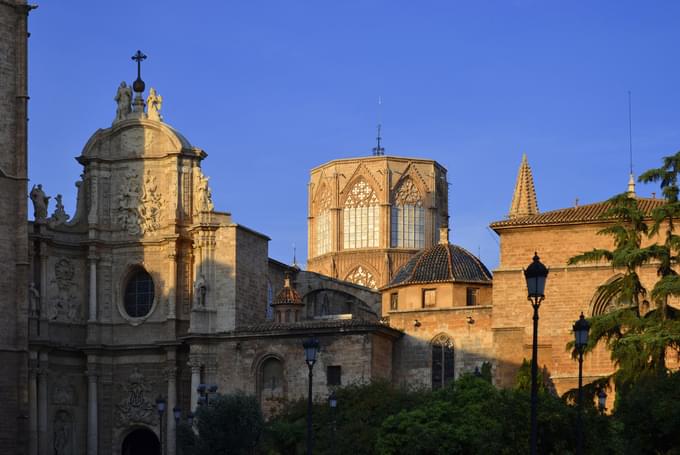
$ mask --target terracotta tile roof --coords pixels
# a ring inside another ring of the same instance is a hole
[[[602,216],[612,205],[609,201],[604,201],[591,204],[555,210],[534,215],[493,222],[489,225],[493,229],[508,227],[550,224],[570,224],[592,222],[597,222],[605,220]],[[637,198],[640,209],[647,215],[650,215],[653,209],[660,206],[664,203],[664,199]]]
[[[285,277],[284,286],[278,293],[272,303],[272,305],[297,304],[302,304],[302,300],[299,294],[292,286],[290,280],[290,273],[287,272]]]
[[[399,285],[434,282],[488,282],[492,280],[492,275],[480,260],[468,251],[459,246],[451,244],[441,244],[419,252],[401,268],[386,288]]]

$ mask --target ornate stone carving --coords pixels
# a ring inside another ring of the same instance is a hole
[[[141,190],[139,182],[139,176],[135,170],[129,170],[124,174],[117,200],[118,207],[117,212],[117,220],[122,229],[127,231],[130,235],[139,235],[141,232],[141,226],[139,210],[139,205]]]
[[[367,287],[376,289],[377,285],[375,280],[372,274],[361,266],[358,266],[351,272],[347,275],[346,280],[359,285]]]
[[[156,91],[153,87],[152,87],[146,100],[147,106],[147,117],[152,120],[156,120],[158,121],[162,120],[162,116],[160,114],[162,103],[162,98]]]
[[[117,220],[122,229],[133,235],[139,235],[159,229],[162,218],[161,210],[163,202],[155,176],[149,170],[145,173],[143,185],[141,185],[139,176],[135,170],[128,170],[122,182],[117,201],[118,206],[117,213]]]
[[[75,269],[72,263],[67,259],[61,258],[55,265],[55,278],[52,282],[52,286],[56,286],[56,296],[52,299],[48,314],[50,319],[68,322],[77,322],[81,320],[80,309],[80,303],[77,297],[77,286],[74,280]]]
[[[407,178],[399,187],[397,191],[395,196],[395,200],[396,204],[401,205],[407,205],[422,206],[421,196],[417,188],[411,179]]]
[[[178,368],[175,366],[170,365],[163,369],[163,374],[166,380],[171,381],[173,381],[177,379]]]
[[[75,387],[72,385],[67,377],[57,375],[53,386],[52,395],[52,403],[60,405],[76,405],[76,394]]]
[[[129,377],[128,382],[123,388],[125,396],[116,406],[116,423],[118,427],[122,427],[127,426],[133,423],[143,423],[153,425],[157,419],[154,403],[147,396],[151,391],[151,387],[143,375],[136,367]]]
[[[71,414],[64,410],[59,410],[55,415],[53,426],[53,431],[54,435],[53,446],[55,455],[71,455],[74,453],[73,440],[73,420]]]
[[[208,178],[199,170],[197,170],[197,176],[195,190],[194,194],[196,198],[194,206],[194,214],[196,215],[202,212],[210,212],[214,210],[214,206],[211,195],[211,191],[208,185]]]
[[[67,222],[70,216],[66,212],[62,200],[62,195],[58,193],[55,198],[56,206],[55,210],[49,220],[50,225],[59,225]]]
[[[162,217],[161,208],[163,204],[162,196],[158,190],[158,185],[155,176],[147,169],[145,176],[142,198],[141,198],[142,232],[152,232],[160,228],[160,224]]]
[[[33,186],[30,193],[30,198],[33,204],[34,208],[34,219],[37,221],[44,221],[47,217],[48,209],[48,205],[50,197],[45,194],[42,188],[42,184],[38,184]]]
[[[346,200],[345,205],[347,207],[365,207],[378,205],[379,203],[377,196],[373,190],[365,180],[359,180],[352,188],[349,195]]]
[[[132,89],[123,81],[120,85],[114,98],[117,104],[116,117],[114,123],[122,120],[126,118],[131,111]]]

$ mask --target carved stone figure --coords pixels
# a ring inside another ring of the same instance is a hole
[[[47,219],[48,203],[50,197],[45,195],[41,184],[33,186],[30,193],[30,198],[32,201],[34,208],[34,219],[37,221],[41,221]]]
[[[67,411],[61,410],[55,414],[53,429],[54,435],[53,447],[55,455],[69,455],[73,454],[72,440],[73,424],[71,415]]]
[[[77,297],[77,286],[73,279],[75,271],[73,266],[69,260],[65,259],[60,259],[55,266],[55,279],[51,283],[56,286],[56,297],[52,298],[49,310],[49,319],[67,322],[78,322],[80,319],[80,303]]]
[[[155,424],[157,419],[155,405],[147,396],[150,392],[151,388],[144,376],[136,367],[129,377],[128,382],[123,388],[125,396],[116,406],[117,422],[117,427],[123,427],[128,426],[133,423],[143,423],[151,425]]]
[[[40,293],[36,287],[34,282],[31,282],[29,288],[29,315],[32,317],[40,317],[41,308],[40,307]]]
[[[162,97],[158,94],[154,88],[150,88],[149,94],[146,101],[147,107],[147,115],[149,119],[154,120],[162,120],[162,116],[160,114],[162,103]]]
[[[118,205],[117,212],[117,220],[123,230],[125,230],[132,235],[138,235],[142,232],[141,225],[141,220],[139,211],[141,190],[140,186],[139,177],[135,170],[128,170],[125,174],[121,184],[117,200]]]
[[[116,118],[115,118],[114,122],[120,121],[126,118],[127,115],[131,112],[131,108],[132,92],[131,88],[127,86],[123,80],[120,85],[117,91],[116,95],[114,99],[117,104]]]
[[[201,274],[199,274],[194,284],[194,307],[198,307],[202,308],[205,307],[207,290],[207,285],[204,276]]]
[[[161,209],[163,202],[162,197],[159,191],[155,176],[147,169],[145,176],[143,192],[141,199],[140,213],[141,217],[141,229],[142,233],[148,232],[152,232],[160,228],[161,224]]]
[[[203,212],[210,212],[214,210],[214,206],[211,195],[211,191],[208,185],[208,177],[205,176],[199,171],[197,175],[197,182],[195,194],[196,196],[196,200],[194,213],[197,214]]]
[[[63,224],[69,219],[69,215],[65,211],[65,209],[62,200],[62,195],[58,193],[55,199],[56,203],[56,207],[50,219],[51,223],[54,225]]]

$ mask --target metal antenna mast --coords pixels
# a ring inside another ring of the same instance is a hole
[[[629,129],[629,157],[630,175],[633,175],[633,157],[632,134],[632,115],[631,92],[629,89],[628,93]]]
[[[378,101],[378,114],[377,137],[377,146],[373,148],[373,156],[380,156],[384,155],[384,149],[381,145],[381,120],[380,122],[381,105],[382,103],[380,95]]]

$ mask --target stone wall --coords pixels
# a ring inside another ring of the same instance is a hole
[[[26,451],[30,435],[28,421],[28,367],[27,348],[29,272],[28,268],[27,201],[27,104],[28,100],[27,81],[27,20],[29,9],[23,0],[11,0],[0,3],[0,195],[0,287],[2,319],[0,323],[0,360],[6,372],[0,376],[0,423],[0,447],[7,453],[20,453]]]

